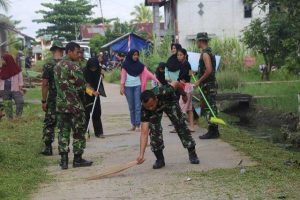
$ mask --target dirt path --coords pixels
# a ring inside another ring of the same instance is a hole
[[[55,156],[49,158],[52,164],[48,169],[50,174],[54,177],[54,181],[48,184],[41,185],[37,193],[32,195],[32,199],[40,200],[79,199],[101,199],[105,200],[114,199],[165,199],[210,199],[219,198],[210,193],[193,186],[193,180],[186,182],[186,177],[178,175],[182,172],[193,171],[202,171],[220,168],[234,168],[242,158],[245,165],[249,165],[253,164],[249,159],[235,151],[231,146],[221,140],[203,141],[198,140],[198,136],[206,130],[199,130],[193,135],[197,144],[197,150],[201,163],[200,165],[193,165],[189,164],[187,151],[183,148],[177,135],[169,132],[172,128],[167,125],[170,123],[168,119],[164,117],[164,131],[166,167],[159,170],[152,170],[152,164],[155,159],[149,147],[147,150],[146,157],[146,162],[142,165],[130,169],[126,171],[111,177],[95,181],[86,181],[84,178],[96,175],[104,169],[110,166],[128,162],[136,159],[139,151],[139,133],[126,131],[129,127],[129,118],[126,98],[119,95],[119,86],[106,83],[106,88],[109,98],[102,99],[103,115],[103,121],[106,139],[99,139],[92,136],[87,146],[84,157],[94,161],[93,166],[88,168],[81,168],[73,169],[71,164],[69,170],[61,171],[58,165],[59,156],[56,147],[54,151]],[[226,199],[225,195],[222,199]],[[70,156],[72,160],[72,154]]]

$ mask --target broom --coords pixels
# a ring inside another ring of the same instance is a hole
[[[212,117],[209,119],[210,123],[215,124],[226,125],[225,121],[219,118],[217,118],[209,103],[206,98],[202,90],[201,89],[199,85],[198,88],[198,89],[206,104],[213,116],[214,117]],[[193,74],[192,76],[194,81],[196,82],[195,76]]]
[[[98,96],[97,95],[94,99],[92,110],[91,110],[88,124],[86,132],[88,132],[88,140],[90,137],[90,133],[89,131],[91,123],[92,117],[92,116],[94,112],[95,107]],[[102,78],[102,77],[101,75],[99,81],[97,88],[96,92],[97,90],[98,92],[101,84]]]
[[[87,178],[87,180],[96,180],[104,178],[110,175],[111,175],[121,172],[137,165],[138,164],[137,161],[132,161],[124,164],[118,165],[108,168],[104,169],[100,174]]]

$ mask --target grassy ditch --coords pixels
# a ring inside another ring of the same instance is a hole
[[[180,175],[182,175],[191,177],[196,188],[201,188],[209,194],[215,194],[220,196],[220,198],[225,196],[229,199],[298,199],[300,195],[299,186],[300,188],[300,163],[300,153],[285,150],[263,140],[255,138],[231,126],[221,127],[222,138],[224,141],[229,143],[239,151],[242,152],[257,162],[258,164],[252,167],[237,167],[234,169],[218,169],[206,172],[189,172]]]
[[[41,149],[41,135],[43,114],[39,105],[25,105],[22,119],[10,121],[4,120],[0,121],[0,165],[0,178],[1,182],[0,187],[0,199],[28,199],[31,192],[35,190],[41,182],[48,180],[49,178],[45,169],[47,162],[39,153]]]

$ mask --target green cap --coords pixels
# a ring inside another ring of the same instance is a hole
[[[53,40],[52,48],[51,46],[50,51],[54,51],[56,49],[64,50],[65,48],[64,46],[63,48],[62,42],[55,40],[54,42]]]
[[[201,32],[197,34],[196,39],[197,41],[202,40],[209,41],[210,39],[208,36],[207,32]]]

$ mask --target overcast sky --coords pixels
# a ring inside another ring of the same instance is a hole
[[[48,0],[10,0],[11,4],[9,11],[6,15],[12,15],[14,19],[23,21],[20,26],[28,27],[22,32],[31,36],[35,37],[35,32],[40,28],[46,27],[44,25],[31,22],[34,19],[38,19],[42,17],[38,15],[34,12],[41,9],[42,9],[41,2],[55,2]],[[102,0],[103,12],[105,18],[110,18],[119,17],[123,21],[128,21],[132,19],[130,15],[134,8],[134,6],[144,2],[144,0]],[[99,5],[93,9],[95,17],[100,17],[99,0],[90,0],[91,3]]]

